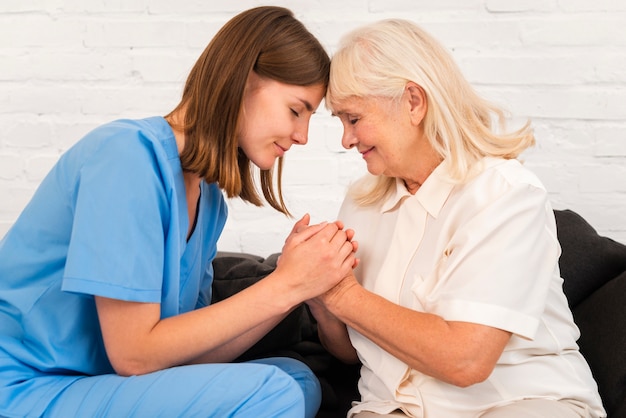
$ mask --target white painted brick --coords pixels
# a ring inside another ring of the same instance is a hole
[[[123,12],[142,12],[147,10],[146,0],[62,0],[62,10],[65,12],[85,14],[103,13],[110,14],[117,14]]]
[[[482,88],[481,90],[492,100],[503,105],[512,112],[519,115],[534,118],[575,119],[586,120],[613,120],[618,121],[626,119],[626,89],[618,89],[608,86],[526,86],[518,88]]]
[[[22,173],[24,169],[24,162],[17,153],[5,153],[0,151],[0,179],[7,180],[11,180],[18,179]]]
[[[5,13],[16,13],[35,12],[39,12],[46,9],[50,10],[59,9],[64,1],[62,0],[22,0],[20,1],[3,1],[0,8],[0,12]]]
[[[118,80],[130,77],[133,62],[130,56],[119,54],[97,54],[85,52],[75,53],[69,53],[46,50],[38,50],[33,53],[22,54],[15,53],[11,55],[0,56],[0,80],[26,82],[33,80],[47,80],[57,83],[61,81],[110,80]],[[43,67],[46,71],[42,72]]]
[[[3,18],[0,25],[0,48],[26,51],[32,48],[80,48],[82,45],[82,35],[81,33],[84,29],[82,24],[70,24],[64,19],[57,19],[37,13],[32,15],[23,15],[19,14],[2,16],[2,9],[0,9],[0,17]]]
[[[17,120],[11,125],[7,126],[3,134],[5,135],[4,144],[8,147],[14,149],[35,150],[50,146],[52,143],[52,133],[51,126],[45,123],[39,123],[35,120],[25,120],[23,121]]]
[[[607,45],[622,46],[626,45],[626,32],[624,28],[626,24],[626,15],[622,14],[613,15],[608,14],[601,16],[586,14],[574,15],[556,19],[527,20],[522,23],[522,42],[527,45],[548,46],[586,46]]]
[[[94,21],[87,25],[83,38],[83,42],[87,47],[128,48],[143,48],[150,47],[157,48],[172,47],[184,45],[186,25],[184,22],[178,21],[142,20],[131,21]]]
[[[90,122],[82,120],[67,120],[63,119],[57,122],[54,126],[54,133],[55,143],[60,151],[63,152],[67,150],[86,134],[93,129],[102,123],[109,121],[111,119],[105,118],[96,122]]]
[[[621,164],[615,164],[610,162],[606,163],[599,162],[594,165],[579,167],[579,185],[581,192],[592,194],[599,193],[611,193],[615,192],[622,193],[626,193],[626,165],[623,160]]]
[[[133,76],[146,83],[174,83],[181,86],[183,85],[193,65],[201,52],[194,53],[174,51],[166,51],[168,52],[152,53],[133,56],[128,68],[132,69]]]
[[[60,155],[58,154],[51,154],[49,155],[41,155],[32,157],[27,159],[26,164],[26,180],[36,182],[41,182],[46,175],[58,160]]]
[[[374,13],[405,12],[411,12],[429,10],[429,12],[446,11],[452,11],[457,12],[460,10],[475,10],[481,7],[482,0],[440,0],[435,2],[427,0],[371,0],[369,10]]]
[[[0,216],[4,219],[15,220],[21,211],[32,197],[37,185],[35,184],[29,184],[19,181],[3,188],[2,193],[2,202],[4,203],[0,209]]]
[[[338,161],[333,158],[327,158],[323,159],[310,157],[305,159],[285,159],[283,170],[284,177],[282,182],[286,185],[300,185],[323,184],[334,184],[338,176]],[[315,176],[310,174],[315,172]]]
[[[622,157],[626,157],[626,123],[618,126],[608,126],[595,129],[595,140],[593,146],[594,156],[601,157],[605,156]]]
[[[486,18],[478,18],[474,15],[463,19],[456,17],[452,18],[448,17],[438,19],[434,21],[425,21],[421,22],[421,26],[432,34],[450,50],[461,48],[469,49],[476,52],[489,51],[502,46],[509,48],[522,45],[520,34],[522,22],[510,19],[487,20]]]
[[[626,11],[626,2],[618,0],[596,0],[592,1],[584,0],[558,0],[559,8],[566,12],[622,12]]]
[[[545,12],[554,10],[557,7],[556,0],[485,0],[485,6],[486,10],[492,13],[498,13],[541,12]]]
[[[187,16],[204,15],[204,14],[211,15],[213,14],[226,15],[224,20],[226,20],[232,15],[249,8],[257,6],[258,2],[255,0],[220,1],[191,0],[180,2],[173,2],[170,0],[150,0],[148,7],[150,14],[182,14]]]
[[[571,50],[538,52],[530,47],[506,51],[498,50],[477,54],[473,51],[457,54],[459,64],[466,77],[473,83],[489,85],[494,84],[521,85],[577,85],[599,83],[626,82],[626,71],[620,70],[626,67],[626,52],[612,51],[602,48],[598,48],[583,52],[572,52]]]
[[[83,92],[80,85],[69,86],[65,83],[61,82],[57,84],[28,82],[17,85],[11,82],[7,87],[2,87],[2,93],[0,101],[0,114],[17,113],[26,113],[36,115],[59,113],[80,113],[80,104],[79,98]]]
[[[91,91],[91,95],[97,100],[90,100],[84,93],[81,108],[81,112],[85,114],[108,114],[122,116],[130,113],[138,117],[141,115],[146,116],[151,116],[156,113],[162,115],[173,109],[180,99],[178,90],[178,86],[169,88],[167,85],[159,86],[152,86],[138,87],[130,86],[119,86],[115,88],[100,89]]]
[[[344,33],[361,24],[388,17],[400,17],[416,21],[444,43],[479,92],[510,110],[514,126],[530,116],[539,144],[521,156],[544,183],[556,207],[569,208],[582,214],[600,233],[626,243],[626,49],[626,2],[611,0],[446,0],[435,2],[423,0],[373,0],[317,1],[279,0],[273,3],[291,8],[331,53]],[[218,29],[235,13],[262,3],[257,0],[222,2],[193,0],[23,0],[0,2],[0,212],[0,236],[6,232],[56,158],[96,125],[121,117],[142,117],[168,113],[178,102],[188,71]],[[308,145],[291,149],[285,161],[284,197],[296,219],[309,212],[314,223],[335,218],[348,184],[366,172],[366,165],[358,153],[341,147],[342,126],[321,107],[311,121]],[[284,217],[269,207],[257,208],[236,199],[229,201],[230,216],[218,248],[267,254],[279,251],[295,220]]]

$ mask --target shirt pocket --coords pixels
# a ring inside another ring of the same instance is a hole
[[[422,298],[424,294],[425,282],[424,277],[420,274],[414,274],[411,281],[411,285],[407,296],[406,305],[411,308],[418,311],[425,311],[424,306]]]
[[[434,302],[436,302],[438,289],[444,284],[443,281],[447,267],[448,252],[444,252],[440,258],[430,271],[426,272],[415,272],[413,282],[410,288],[414,305],[414,309],[429,313]]]

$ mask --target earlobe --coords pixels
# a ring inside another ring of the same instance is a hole
[[[413,122],[417,125],[421,123],[425,116],[427,111],[427,102],[426,95],[422,87],[417,84],[413,82],[408,82],[405,88],[405,91],[408,97],[410,105],[411,118]]]

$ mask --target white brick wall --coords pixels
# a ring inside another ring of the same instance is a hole
[[[449,46],[468,78],[484,94],[506,106],[517,120],[533,119],[539,145],[524,155],[527,164],[544,180],[556,208],[571,208],[585,217],[600,233],[626,243],[626,16],[626,2],[615,0],[320,0],[313,2],[286,0],[273,3],[292,8],[331,51],[342,33],[363,23],[388,17],[404,17],[418,22]],[[177,102],[187,72],[212,35],[234,13],[263,3],[256,0],[222,1],[182,0],[1,0],[0,5],[0,236],[5,234],[57,157],[94,126],[118,117],[141,117],[167,113]],[[312,120],[309,145],[290,151],[285,165],[285,194],[294,216],[310,212],[315,222],[335,217],[347,184],[366,170],[358,155],[340,148],[341,125],[322,108]],[[279,251],[293,222],[267,208],[260,209],[232,200],[229,220],[219,246],[222,250],[251,252],[264,255]]]

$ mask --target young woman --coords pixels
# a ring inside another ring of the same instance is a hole
[[[61,157],[0,245],[0,416],[12,417],[125,416],[314,417],[321,398],[319,383],[306,365],[291,359],[279,358],[229,365],[299,304],[329,289],[350,271],[355,261],[350,234],[338,222],[308,226],[308,215],[295,224],[293,233],[286,241],[278,268],[270,276],[224,301],[211,305],[212,261],[227,214],[223,193],[261,206],[262,202],[256,191],[252,163],[260,169],[262,191],[267,203],[287,214],[280,190],[281,157],[294,145],[306,144],[309,119],[322,100],[328,82],[329,58],[320,44],[286,8],[260,7],[243,12],[227,23],[209,44],[189,74],[180,104],[165,117],[113,121],[92,131]],[[278,158],[277,193],[272,171]]]

